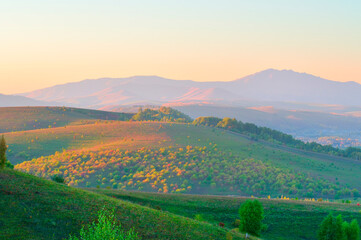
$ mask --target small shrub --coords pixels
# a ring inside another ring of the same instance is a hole
[[[52,176],[51,175],[51,180],[58,183],[64,184],[65,182],[64,176],[60,174],[56,174]]]
[[[87,228],[83,227],[80,232],[80,238],[70,236],[69,240],[100,240],[98,239],[107,240],[140,240],[140,237],[136,234],[132,228],[129,232],[122,231],[121,226],[116,224],[116,220],[115,218],[114,211],[110,212],[103,209],[98,213],[98,221],[95,221],[89,226]]]
[[[158,210],[162,210],[162,208],[161,207],[157,205],[156,207],[155,205],[155,209]]]

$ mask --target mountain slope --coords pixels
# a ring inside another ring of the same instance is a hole
[[[115,209],[115,216],[120,223],[123,229],[128,230],[132,227],[144,239],[193,239],[197,240],[208,239],[225,239],[227,230],[211,224],[199,222],[191,219],[165,212],[149,208],[86,191],[69,187],[36,177],[15,171],[5,169],[0,171],[0,217],[0,239],[9,240],[31,239],[35,240],[46,239],[62,239],[66,238],[70,235],[78,234],[82,225],[89,224],[95,220],[97,216],[97,212],[105,206],[108,209]],[[234,239],[241,239],[242,235],[237,233],[230,233]]]
[[[154,76],[138,76],[126,78],[106,78],[90,80],[86,80],[79,82],[60,85],[27,93],[20,95],[44,101],[57,101],[77,106],[99,108],[111,105],[134,104],[139,103],[162,104],[183,101],[202,101],[206,100],[210,103],[215,102],[224,102],[230,104],[240,104],[247,99],[250,101],[270,101],[330,104],[335,104],[356,106],[361,104],[361,85],[354,82],[337,82],[324,79],[309,74],[299,73],[289,70],[281,70],[269,69],[245,77],[234,81],[226,82],[197,82],[186,80],[172,80]]]

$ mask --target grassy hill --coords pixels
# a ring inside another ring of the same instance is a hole
[[[58,151],[61,152],[64,150],[78,150],[84,148],[91,148],[95,150],[101,148],[109,148],[134,149],[139,147],[164,145],[158,142],[171,140],[165,134],[159,131],[159,123],[122,122],[122,121],[99,121],[95,122],[86,122],[82,124],[70,125],[62,127],[13,132],[4,134],[9,145],[8,154],[13,164],[17,164],[38,157],[51,155]]]
[[[94,110],[63,107],[0,107],[0,133],[9,132],[28,130],[47,128],[60,127],[68,125],[75,122],[79,122],[89,120],[129,120],[134,114],[118,113]]]
[[[264,207],[265,213],[264,223],[268,225],[267,230],[262,234],[262,238],[267,239],[291,239],[298,240],[307,239],[311,240],[316,239],[316,233],[320,224],[325,216],[330,212],[337,214],[342,214],[345,220],[350,221],[355,218],[361,223],[361,207],[356,204],[326,203],[328,202],[310,202],[289,200],[271,199],[259,199],[262,203]],[[124,191],[100,189],[93,189],[94,192],[100,193],[133,203],[138,204],[156,209],[160,208],[165,211],[191,218],[198,214],[202,215],[203,219],[207,222],[214,224],[221,222],[225,223],[225,227],[229,229],[235,228],[234,221],[239,218],[238,214],[238,210],[241,204],[250,198],[240,197],[230,197],[177,194],[166,194]]]
[[[98,211],[104,206],[108,209],[115,209],[116,216],[122,225],[123,229],[128,230],[133,227],[143,239],[217,239],[225,239],[228,231],[214,224],[204,223],[163,211],[157,210],[139,205],[83,190],[70,187],[12,170],[0,170],[0,216],[0,239],[9,239],[13,240],[22,239],[62,239],[66,238],[71,234],[79,233],[81,226],[85,224],[89,224],[96,219]],[[242,239],[242,235],[238,233],[230,233],[234,239]]]
[[[93,187],[98,186],[134,190],[143,190],[159,192],[174,192],[265,196],[269,195],[273,197],[282,195],[298,197],[322,197],[326,198],[349,197],[358,197],[360,189],[357,179],[361,171],[361,162],[287,148],[282,148],[278,145],[253,141],[243,136],[222,129],[184,124],[153,122],[131,122],[110,121],[106,122],[6,134],[9,145],[10,153],[30,153],[36,159],[17,165],[16,169],[32,173],[36,175],[49,178],[52,174],[63,174],[70,185]],[[68,150],[62,152],[63,148]]]

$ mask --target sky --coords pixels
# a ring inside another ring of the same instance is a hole
[[[14,94],[52,86],[58,84],[105,77],[127,77],[137,75],[156,75],[173,79],[186,79],[198,81],[231,81],[269,68],[282,69],[291,69],[298,72],[305,72],[328,79],[338,81],[355,81],[361,83],[361,1],[317,0],[251,0],[179,0],[128,0],[60,0],[0,0],[0,94]]]

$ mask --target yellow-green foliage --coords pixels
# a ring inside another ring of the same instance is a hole
[[[111,187],[117,189],[126,189],[143,190],[159,192],[176,192],[197,193],[202,192],[222,194],[236,194],[264,196],[271,194],[286,194],[294,196],[305,196],[310,194],[321,195],[321,188],[334,189],[335,193],[340,187],[326,180],[311,177],[305,174],[275,167],[267,163],[250,158],[241,158],[236,155],[224,152],[218,150],[215,144],[207,147],[188,146],[184,148],[176,148],[168,147],[157,149],[142,148],[134,151],[126,151],[119,149],[68,151],[22,163],[16,166],[16,169],[47,178],[56,174],[62,174],[69,185],[85,187]]]

